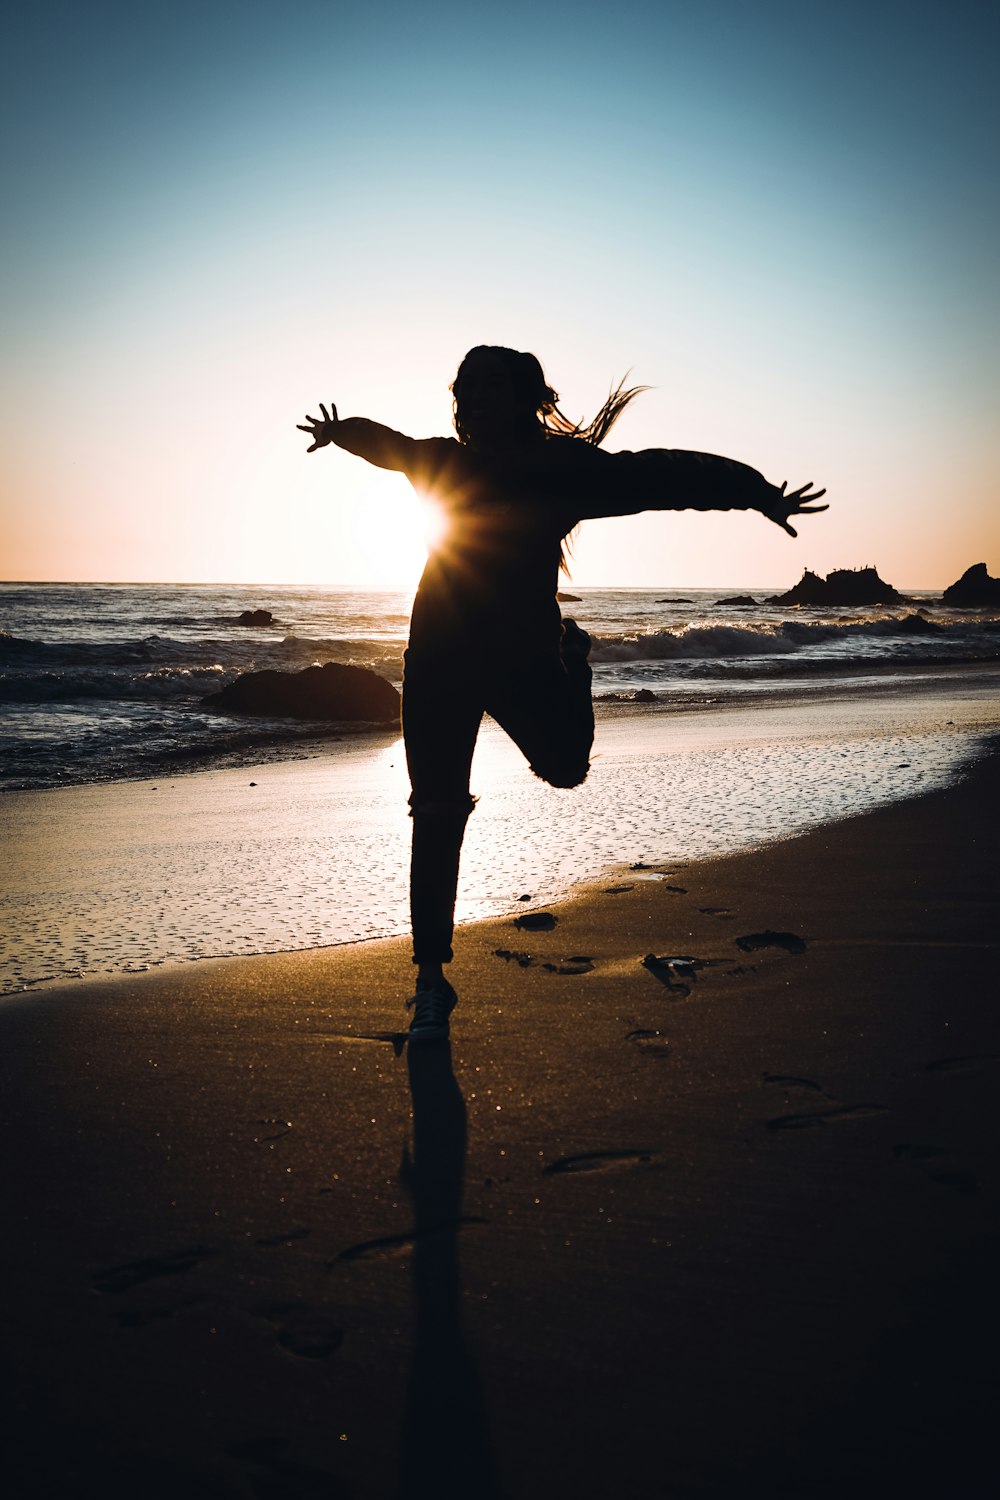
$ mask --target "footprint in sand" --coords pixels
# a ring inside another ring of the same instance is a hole
[[[418,1240],[448,1234],[467,1227],[487,1224],[489,1220],[478,1216],[465,1216],[423,1229],[414,1229],[401,1234],[377,1237],[346,1248],[326,1262],[328,1270],[340,1263],[366,1259],[387,1260],[396,1259],[411,1252]]]
[[[203,1261],[217,1255],[217,1251],[202,1244],[160,1256],[128,1262],[107,1269],[96,1274],[92,1284],[101,1295],[119,1295],[137,1286],[158,1278],[182,1274],[194,1268]]]
[[[806,949],[806,940],[792,933],[766,930],[744,935],[734,940],[740,950],[747,953],[770,947],[780,948],[791,954],[802,954]]]
[[[621,884],[602,889],[602,894],[622,894],[634,890],[634,884]]]
[[[559,963],[546,962],[541,965],[546,971],[562,975],[576,975],[592,972],[595,966],[591,957],[578,955],[567,958]]]
[[[529,953],[523,951],[496,949],[493,954],[506,962],[515,962],[521,968],[537,966],[548,972],[563,975],[576,975],[591,972],[595,967],[592,957],[584,955],[573,955],[557,962],[537,960]]]
[[[828,1091],[818,1082],[803,1076],[766,1073],[761,1076],[766,1084],[781,1088],[786,1091],[795,1090],[802,1090],[818,1094],[835,1104],[839,1102],[836,1096]]]
[[[552,930],[556,925],[558,920],[554,914],[545,911],[527,913],[514,919],[514,925],[518,930],[545,931]]]
[[[636,1048],[645,1056],[660,1058],[668,1057],[670,1053],[670,1045],[668,1040],[660,1031],[651,1029],[636,1029],[627,1033],[625,1039],[633,1043]]]
[[[859,1104],[806,1114],[785,1115],[766,1121],[766,1127],[772,1131],[809,1129],[870,1118],[888,1113],[887,1107],[876,1104]]]
[[[499,948],[494,951],[494,955],[506,962],[515,962],[521,967],[530,967],[534,961],[531,954],[525,951],[511,950]]]
[[[344,1330],[323,1312],[295,1302],[265,1306],[259,1309],[260,1316],[275,1326],[277,1343],[289,1353],[301,1358],[318,1359],[327,1358],[343,1344]]]
[[[604,1150],[578,1154],[558,1159],[542,1168],[544,1175],[568,1173],[586,1173],[605,1172],[651,1164],[656,1153],[645,1150]]]
[[[723,960],[708,960],[687,956],[658,956],[650,953],[640,960],[641,965],[651,973],[674,995],[684,997],[690,994],[691,986],[695,983],[698,970],[715,966]]]
[[[813,1080],[801,1076],[764,1073],[762,1078],[766,1083],[786,1088],[797,1087],[815,1091],[826,1094],[821,1085]]]
[[[720,918],[730,918],[733,914],[731,909],[723,907],[708,906],[699,908],[700,913],[716,916]]]
[[[987,1065],[993,1065],[1000,1062],[1000,1055],[995,1054],[973,1055],[949,1057],[932,1061],[926,1064],[926,1071],[935,1072],[968,1070]]]

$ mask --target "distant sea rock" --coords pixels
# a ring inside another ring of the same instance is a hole
[[[786,593],[768,597],[764,602],[770,604],[844,607],[904,603],[909,602],[894,587],[882,580],[874,567],[834,570],[825,579],[806,569],[800,582]]]
[[[327,662],[295,673],[266,670],[244,674],[222,690],[201,700],[204,706],[221,712],[307,719],[375,722],[380,723],[398,722],[400,713],[400,695],[394,686],[371,670]]]
[[[686,597],[666,597],[653,601],[657,604],[692,604],[694,601]]]
[[[261,609],[242,611],[237,620],[237,624],[249,626],[269,626],[275,623],[272,611]]]
[[[967,569],[961,577],[944,591],[942,598],[943,604],[958,608],[980,608],[1000,605],[1000,578],[990,576],[985,563],[977,563]]]
[[[719,605],[737,607],[746,607],[757,606],[758,601],[753,597],[749,595],[737,595],[718,600]]]
[[[567,592],[557,591],[556,598],[558,602],[582,602],[581,596],[577,596]]]

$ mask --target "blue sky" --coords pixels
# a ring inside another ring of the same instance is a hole
[[[623,417],[608,447],[693,447],[746,459],[775,480],[827,483],[833,508],[794,544],[756,517],[674,515],[587,524],[575,545],[579,583],[786,583],[802,570],[874,562],[900,586],[944,585],[973,560],[1000,567],[993,457],[997,380],[998,124],[992,73],[1000,24],[983,5],[591,4],[511,7],[209,3],[156,11],[117,3],[61,5],[13,17],[3,74],[3,408],[8,471],[2,500],[8,577],[198,579],[407,582],[420,557],[406,483],[339,453],[305,456],[294,424],[322,398],[420,435],[450,430],[448,384],[466,347],[492,341],[535,350],[572,415],[589,414],[625,369],[654,388]]]

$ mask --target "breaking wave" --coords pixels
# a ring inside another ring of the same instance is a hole
[[[956,650],[969,653],[969,659],[989,659],[999,652],[1000,623],[993,621],[938,622],[916,613],[904,616],[835,623],[790,620],[737,625],[695,625],[601,637],[595,640],[591,658],[596,664],[647,661],[734,660],[752,657],[785,656],[823,647],[824,655],[869,657],[877,644],[880,659],[911,658],[913,642],[920,642],[924,656],[930,642],[941,643],[943,659],[952,660]]]

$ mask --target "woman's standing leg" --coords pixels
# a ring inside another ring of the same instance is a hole
[[[410,884],[413,961],[418,967],[416,1010],[410,1038],[443,1039],[447,1034],[447,1016],[455,997],[443,977],[442,966],[452,960],[452,938],[460,852],[468,817],[474,805],[469,789],[471,762],[483,708],[476,664],[461,657],[419,653],[411,649],[406,653],[403,689],[403,732],[411,785],[410,808],[413,821]]]

